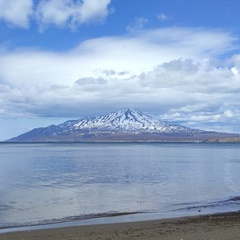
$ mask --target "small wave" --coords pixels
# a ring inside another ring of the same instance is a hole
[[[3,211],[13,209],[13,207],[9,205],[4,204],[0,204],[0,211],[1,211],[5,210]]]
[[[231,201],[240,201],[240,196],[234,196],[236,197],[232,197],[228,200]]]
[[[0,225],[0,230],[2,229],[15,228],[30,227],[47,225],[63,223],[72,222],[82,221],[92,219],[102,218],[106,218],[122,216],[137,214],[144,213],[150,213],[150,211],[143,211],[123,212],[113,212],[98,213],[94,214],[80,215],[72,216],[56,219],[43,220],[35,223],[15,224],[8,224]]]
[[[180,204],[177,206],[185,206],[187,207],[182,207],[172,210],[175,211],[182,211],[186,210],[188,211],[196,209],[201,210],[199,209],[215,208],[219,207],[223,208],[227,206],[229,206],[233,204],[240,204],[240,196],[233,196],[235,197],[231,197],[225,200],[210,202],[204,204],[188,203]]]
[[[110,217],[115,217],[119,216],[130,215],[142,213],[148,213],[146,212],[135,211],[133,212],[111,212],[101,213],[93,214],[81,215],[71,216],[63,218],[57,219],[45,220],[40,222],[39,221],[40,225],[51,224],[67,222],[81,221],[91,219],[101,218]]]

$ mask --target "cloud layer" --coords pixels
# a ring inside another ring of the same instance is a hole
[[[223,60],[222,56],[235,48],[234,43],[236,39],[233,35],[227,32],[216,30],[193,29],[183,28],[167,28],[141,31],[118,37],[105,37],[86,41],[70,51],[60,53],[42,51],[38,49],[1,50],[0,59],[0,117],[23,117],[34,116],[43,117],[78,118],[82,116],[102,113],[128,107],[134,108],[154,114],[159,113],[162,119],[179,122],[192,127],[202,127],[206,129],[216,129],[224,126],[224,129],[233,131],[237,129],[240,118],[239,102],[240,82],[240,54]],[[226,123],[232,124],[233,129],[228,129]]]
[[[24,28],[29,28],[31,19],[37,22],[39,26],[40,31],[44,31],[48,26],[54,25],[58,27],[67,27],[74,28],[84,23],[101,22],[108,16],[109,12],[108,6],[112,0],[97,0],[99,1],[91,0],[41,0],[37,1],[31,0],[16,0],[12,1],[6,0],[0,0],[0,19],[5,21],[12,26]]]

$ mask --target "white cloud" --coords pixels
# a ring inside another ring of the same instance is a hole
[[[224,117],[230,118],[234,117],[233,111],[229,110],[225,110],[223,114],[226,116]]]
[[[24,49],[8,52],[2,52],[0,59],[0,76],[3,81],[16,86],[24,86],[54,84],[71,86],[77,79],[84,77],[96,77],[96,69],[109,70],[113,70],[119,72],[128,72],[132,75],[152,70],[153,67],[175,59],[182,59],[193,58],[197,60],[214,57],[218,54],[222,54],[232,48],[234,37],[227,33],[221,32],[187,29],[168,28],[166,29],[158,29],[140,32],[133,35],[132,34],[119,37],[105,37],[89,40],[82,43],[76,48],[64,53],[51,52],[29,49]],[[164,65],[165,69],[171,65],[176,64],[175,68],[184,68],[179,63],[174,61],[169,64]],[[206,37],[209,41],[206,45],[203,41]],[[186,42],[192,42],[193,40],[194,44],[186,44]],[[187,66],[185,71],[189,72],[189,66]],[[153,80],[148,83],[153,85]],[[195,66],[189,63],[192,68]]]
[[[240,60],[238,54],[228,61],[216,64],[210,60],[233,49],[235,39],[231,34],[214,30],[167,28],[136,32],[128,35],[117,37],[105,37],[86,41],[70,51],[60,53],[29,49],[25,49],[1,52],[0,59],[0,116],[30,116],[67,117],[71,118],[102,113],[103,109],[116,110],[120,108],[131,107],[152,113],[157,112],[167,120],[184,122],[188,119],[187,124],[194,126],[202,119],[214,124],[218,121],[232,121],[236,118],[240,120],[239,106],[240,98],[240,77],[233,72],[232,68],[239,68]],[[208,45],[204,42],[207,35]]]
[[[11,25],[12,25],[23,28],[28,28],[29,26],[29,19],[32,15],[33,11],[33,1],[31,0],[13,0],[15,1],[7,0],[0,0],[0,19],[4,20]]]
[[[127,26],[127,28],[126,28],[128,32],[132,32],[140,30],[144,28],[149,22],[150,21],[146,18],[142,17],[140,18],[136,18],[134,22]]]
[[[86,23],[100,21],[104,20],[107,16],[109,12],[108,7],[111,0],[101,0],[97,1],[93,0],[76,1],[70,0],[42,0],[37,7],[36,15],[38,20],[39,25],[41,26],[43,31],[48,25],[55,25],[59,27],[64,27],[68,26],[73,28],[81,24]]]
[[[106,18],[109,13],[108,5],[110,4],[111,0],[97,0],[99,1],[93,0],[84,0],[83,3],[81,10],[81,15],[80,13],[81,18],[81,22],[89,22],[97,20],[101,20],[100,21]]]
[[[232,67],[231,70],[232,71],[234,75],[238,76],[240,72],[239,73],[239,69],[235,66],[236,67]]]
[[[0,19],[2,19],[8,23],[14,26],[24,28],[28,28],[30,24],[30,20],[36,21],[39,25],[41,31],[44,31],[49,25],[53,25],[59,27],[67,27],[74,28],[82,24],[90,23],[95,22],[102,22],[107,17],[110,12],[109,7],[111,0],[46,0],[41,0],[37,2],[30,0],[0,0]]]
[[[157,15],[157,19],[161,21],[165,21],[173,19],[174,18],[170,15],[168,15],[164,13],[161,13]]]

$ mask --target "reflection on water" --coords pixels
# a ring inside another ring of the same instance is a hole
[[[77,218],[115,212],[153,212],[164,213],[174,211],[192,211],[209,209],[213,211],[234,210],[239,208],[240,198],[223,203],[227,199],[234,199],[235,196],[239,196],[240,188],[240,158],[240,149],[238,144],[160,144],[156,143],[142,144],[102,144],[82,144],[0,144],[0,227],[17,225],[34,224],[62,219]]]

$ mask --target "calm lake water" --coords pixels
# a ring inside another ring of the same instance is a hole
[[[178,144],[148,143],[92,143],[88,144],[82,143],[74,144],[0,144],[0,228],[45,224],[73,221],[125,213],[140,212],[145,214],[135,215],[135,220],[139,216],[149,218],[159,218],[169,216],[178,216],[240,210],[240,144]]]

